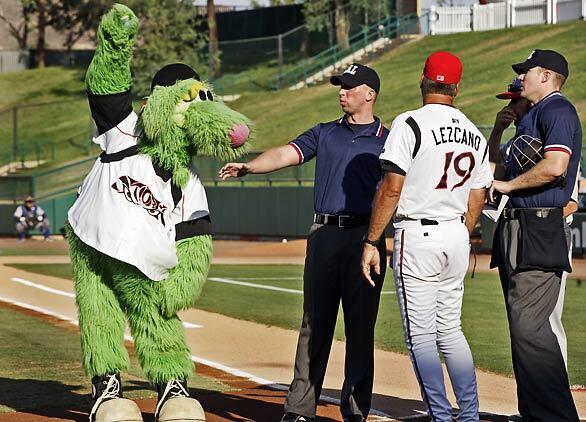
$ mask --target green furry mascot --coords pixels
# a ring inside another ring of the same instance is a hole
[[[103,150],[80,188],[77,200],[68,213],[68,236],[74,273],[84,367],[93,383],[90,422],[143,421],[136,403],[122,398],[120,372],[128,368],[129,360],[124,344],[125,323],[128,319],[139,361],[147,377],[157,388],[159,394],[155,417],[159,421],[204,421],[205,417],[200,404],[188,394],[186,382],[194,367],[177,312],[192,306],[199,295],[208,273],[211,257],[211,224],[205,191],[191,163],[196,154],[210,155],[223,160],[232,159],[244,153],[250,132],[248,120],[216,99],[211,89],[189,66],[179,63],[164,66],[152,79],[152,92],[138,116],[132,109],[130,61],[138,29],[138,20],[130,8],[117,4],[102,18],[98,31],[98,47],[86,75],[86,86],[91,111],[98,130],[94,140]]]

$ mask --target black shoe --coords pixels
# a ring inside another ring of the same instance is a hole
[[[97,376],[92,378],[92,396],[90,402],[90,421],[93,421],[98,408],[104,401],[123,397],[120,376],[119,372],[114,374],[109,374],[102,376]]]
[[[281,422],[313,422],[315,418],[312,418],[293,413],[289,412],[288,412],[282,417]]]
[[[346,422],[366,422],[366,418],[365,418],[361,415],[353,415],[351,416],[347,416],[343,418],[343,421]]]
[[[165,384],[157,384],[158,399],[155,414],[155,420],[157,420],[159,412],[163,405],[168,399],[178,397],[190,397],[187,386],[187,382],[184,380],[180,380],[174,379]]]

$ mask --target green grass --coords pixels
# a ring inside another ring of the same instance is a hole
[[[418,84],[426,56],[436,50],[448,50],[458,55],[464,63],[464,73],[456,103],[476,125],[493,125],[495,113],[507,103],[493,96],[502,91],[514,76],[510,64],[524,61],[534,48],[554,49],[564,54],[570,64],[570,76],[563,90],[579,111],[582,121],[586,121],[586,50],[580,40],[586,39],[586,21],[578,21],[557,25],[535,25],[502,30],[427,37],[420,41],[404,45],[383,55],[370,64],[381,76],[381,93],[374,111],[386,123],[390,123],[395,116],[404,111],[420,107],[421,102]],[[243,93],[242,97],[231,105],[254,120],[259,130],[255,148],[262,149],[288,142],[313,124],[334,119],[341,114],[337,100],[338,90],[327,83],[316,87],[294,91]]]
[[[44,248],[27,248],[25,244],[23,247],[3,248],[0,249],[0,256],[25,256],[48,255],[68,255],[68,250],[64,249],[57,249],[48,247]]]
[[[84,373],[80,363],[81,354],[78,333],[63,329],[32,316],[0,307],[0,412],[24,411],[44,408],[59,407],[86,409],[91,389],[90,381]],[[133,399],[139,398],[154,397],[156,393],[142,375],[135,356],[131,355],[131,369],[122,375],[125,397]],[[198,395],[208,392],[221,392],[231,390],[228,386],[208,377],[197,375],[189,383]]]
[[[390,123],[398,113],[421,106],[418,85],[425,57],[431,52],[442,49],[451,51],[460,56],[464,65],[464,74],[456,104],[478,125],[492,125],[496,113],[506,102],[494,99],[495,94],[502,91],[514,76],[510,65],[524,60],[534,48],[554,49],[563,53],[570,63],[570,77],[563,90],[579,111],[582,121],[586,121],[586,50],[580,40],[586,39],[586,21],[576,21],[555,25],[534,25],[501,30],[426,37],[422,40],[404,45],[382,55],[370,64],[379,72],[382,82],[382,90],[375,110],[385,123]],[[248,72],[249,80],[242,74],[235,75],[237,90],[243,97],[229,105],[253,119],[257,125],[258,137],[253,147],[258,150],[286,143],[315,123],[334,119],[341,114],[337,100],[337,89],[327,84],[295,91],[263,91],[249,79],[263,84],[274,70],[271,66],[260,66]],[[58,107],[37,113],[32,109],[23,113],[22,131],[32,138],[46,136],[64,142],[64,135],[70,136],[89,125],[89,114],[83,88],[84,70],[51,67],[4,74],[0,75],[0,109],[24,103],[67,100],[72,104],[65,109]],[[10,139],[10,116],[0,115],[0,139]],[[232,88],[229,83],[223,88],[231,94]]]
[[[463,328],[471,346],[477,367],[496,373],[512,376],[508,328],[500,284],[497,275],[477,274],[474,279],[466,278],[463,312]],[[201,309],[263,324],[297,330],[300,324],[302,307],[302,295],[219,283],[209,281],[196,305]],[[586,315],[583,311],[583,305],[586,301],[586,287],[574,280],[569,280],[567,288],[564,312],[564,324],[569,341],[569,373],[572,384],[586,384],[586,359],[582,356],[586,347]],[[238,280],[251,283],[271,285],[289,289],[302,290],[303,267],[299,265],[213,265],[209,276]],[[376,331],[376,344],[382,349],[405,353],[405,348],[398,305],[394,294],[383,294]],[[66,278],[71,278],[71,270],[68,264],[51,265],[11,264],[16,268]],[[336,330],[336,338],[344,339],[343,320],[340,313]],[[394,287],[391,275],[388,271],[383,292],[394,292]]]

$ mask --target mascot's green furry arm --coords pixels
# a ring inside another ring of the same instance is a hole
[[[78,198],[68,213],[69,225],[67,229],[74,275],[82,345],[83,365],[94,386],[90,408],[90,421],[142,420],[136,404],[122,397],[120,372],[127,368],[129,360],[124,344],[125,320],[129,323],[139,361],[148,379],[157,386],[159,398],[155,414],[156,420],[204,420],[203,410],[197,401],[189,397],[185,380],[194,370],[177,311],[191,307],[200,293],[208,273],[211,257],[211,222],[205,191],[192,165],[192,159],[196,154],[212,156],[224,160],[234,159],[245,152],[250,134],[250,121],[215,98],[211,86],[201,81],[197,73],[185,64],[177,63],[163,66],[152,79],[152,92],[139,116],[132,109],[130,62],[139,24],[132,10],[122,5],[116,5],[102,18],[98,31],[98,47],[86,74],[86,89],[97,132],[93,140],[103,151],[80,188]]]

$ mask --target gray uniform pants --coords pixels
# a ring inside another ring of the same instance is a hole
[[[564,359],[556,336],[552,327],[550,317],[554,312],[559,298],[562,273],[537,270],[518,271],[516,259],[520,233],[518,220],[501,220],[497,228],[498,265],[506,306],[509,323],[513,364],[517,385],[518,407],[524,421],[564,422],[569,421],[574,422],[579,420],[570,390]],[[569,229],[566,225],[566,234],[569,240]]]
[[[360,263],[363,249],[362,239],[368,229],[367,225],[350,228],[341,228],[334,226],[323,226],[314,224],[308,238],[304,275],[304,291],[303,318],[300,330],[294,369],[294,376],[285,403],[285,412],[290,412],[313,418],[321,392],[335,328],[340,301],[343,307],[346,342],[345,367],[345,378],[341,395],[341,412],[344,417],[360,415],[366,418],[370,410],[374,367],[374,329],[377,316],[380,296],[386,268],[386,250],[382,244],[379,248],[381,259],[381,275],[372,274],[377,286],[373,288],[361,275]]]

